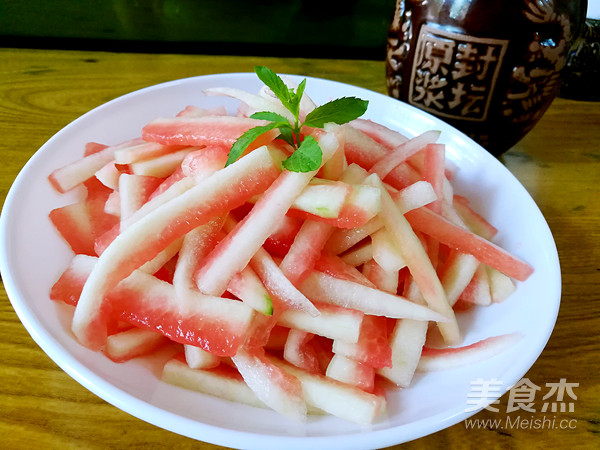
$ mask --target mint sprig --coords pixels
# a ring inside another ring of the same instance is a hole
[[[253,141],[261,135],[274,129],[279,129],[280,134],[278,137],[294,148],[294,153],[281,164],[286,170],[298,172],[309,172],[319,169],[322,162],[322,151],[316,140],[311,135],[301,140],[301,130],[303,126],[321,128],[327,123],[335,123],[340,125],[351,121],[363,115],[367,108],[369,102],[355,97],[345,97],[328,102],[316,108],[307,115],[302,124],[299,119],[300,104],[306,85],[306,79],[302,80],[296,90],[289,88],[277,74],[267,67],[261,66],[256,66],[255,71],[258,77],[277,97],[285,108],[291,112],[294,118],[294,124],[290,123],[286,118],[274,112],[264,111],[254,113],[251,118],[270,121],[270,123],[252,128],[243,134],[233,145],[229,153],[226,166],[236,161]]]

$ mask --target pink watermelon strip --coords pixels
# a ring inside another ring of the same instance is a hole
[[[108,147],[107,145],[98,143],[96,142],[89,142],[85,144],[84,157],[86,157],[98,152]]]
[[[349,125],[361,131],[377,142],[391,149],[396,147],[404,142],[409,141],[407,137],[396,131],[388,128],[382,125],[367,119],[359,119],[352,120]]]
[[[410,157],[414,155],[428,144],[435,142],[441,133],[435,130],[430,130],[400,145],[380,159],[370,168],[369,172],[378,174],[382,180],[398,165],[408,160]]]
[[[247,384],[260,400],[276,411],[297,421],[305,421],[307,413],[307,408],[304,398],[302,385],[298,379],[274,364],[265,355],[263,350],[254,349],[248,352],[242,347],[232,359]]]
[[[320,373],[320,369],[316,351],[314,347],[311,346],[309,341],[315,336],[311,333],[299,330],[290,329],[284,347],[284,359],[295,366],[304,370],[310,373]]]
[[[229,150],[227,147],[215,146],[209,146],[189,153],[181,163],[181,169],[184,175],[197,177],[202,176],[206,177],[225,166],[228,156]]]
[[[186,155],[193,151],[194,147],[183,147],[182,149],[161,155],[150,159],[123,164],[115,164],[116,168],[123,173],[158,177],[159,178],[165,178],[173,174],[180,166]]]
[[[163,335],[153,330],[141,329],[136,327],[123,331],[121,331],[108,337],[106,346],[103,353],[114,362],[124,362],[137,357],[149,354],[161,346],[169,342]]]
[[[427,321],[445,321],[444,316],[424,306],[415,303],[403,297],[394,295],[351,281],[335,277],[316,271],[312,271],[299,288],[308,298],[313,300],[360,311],[366,314],[396,318],[406,318]]]
[[[137,162],[156,158],[167,154],[176,152],[185,148],[181,146],[166,146],[152,142],[148,143],[144,142],[145,143],[134,145],[128,147],[119,149],[114,152],[114,159],[117,164],[131,164]]]
[[[187,291],[191,290],[195,290],[195,283],[193,279],[193,275],[204,257],[213,249],[216,244],[222,237],[221,230],[225,217],[217,217],[191,231],[184,236],[183,243],[178,255],[173,278],[173,284],[180,300],[183,300]]]
[[[355,267],[343,261],[339,256],[326,252],[322,252],[314,263],[313,266],[315,270],[324,273],[333,277],[361,284],[368,287],[375,288],[376,286],[364,275]]]
[[[140,271],[134,271],[131,275],[108,292],[103,307],[107,318],[109,314],[115,320],[122,320],[141,328],[156,331],[176,342],[197,346],[218,356],[233,356],[245,340],[254,314],[252,309],[239,301],[207,296],[196,292],[192,301],[182,305],[178,301],[172,285]],[[74,305],[79,304],[84,286],[90,275],[99,262],[97,258],[78,254],[53,287],[50,294],[51,299]]]
[[[382,200],[382,205],[380,216],[392,237],[427,303],[431,308],[445,316],[450,322],[437,323],[446,342],[454,344],[460,342],[460,334],[454,313],[449,305],[446,295],[436,272],[420,240],[411,226],[383,185],[377,175],[373,174],[366,181],[380,187]]]
[[[155,190],[149,197],[149,201],[150,200],[158,196],[164,192],[170,187],[178,181],[180,181],[185,175],[183,171],[182,167],[178,167],[172,174],[166,178],[164,180]]]
[[[461,252],[471,254],[481,262],[490,266],[510,277],[523,282],[535,271],[530,265],[493,243],[469,231],[454,224],[427,208],[419,208],[406,213],[405,216],[413,228],[434,238],[446,245]]]
[[[524,336],[520,333],[511,333],[490,337],[469,345],[462,347],[451,347],[438,349],[423,347],[421,358],[418,365],[418,370],[423,371],[427,371],[444,370],[474,364],[492,357],[517,344]]]
[[[106,327],[90,326],[98,321],[102,308],[104,294],[139,267],[154,257],[174,241],[198,226],[241,205],[253,196],[265,191],[280,173],[266,147],[262,147],[215,174],[177,197],[157,208],[129,226],[105,249],[85,286],[74,315],[72,328],[74,333],[83,344],[93,349],[101,347],[106,339]]]
[[[372,139],[364,133],[347,124],[342,126],[345,137],[345,142],[344,149],[348,164],[355,163],[368,170],[379,160],[384,157],[389,153],[389,149],[385,146]]]
[[[287,253],[280,264],[280,267],[285,276],[295,285],[299,283],[304,275],[313,268],[315,263],[318,259],[327,240],[333,231],[333,227],[326,223],[307,220],[303,223]]]
[[[120,216],[122,221],[141,208],[143,204],[147,202],[150,196],[162,182],[162,179],[150,176],[124,174],[119,177],[118,190],[120,197]]]
[[[334,353],[343,355],[368,365],[375,368],[392,367],[392,351],[387,334],[387,318],[380,316],[365,315],[361,325],[359,337],[357,342],[352,344],[338,340],[334,340],[332,349]]]
[[[324,217],[304,211],[294,209],[290,209],[288,213],[291,217],[295,217],[300,219],[323,223],[331,227],[338,228],[351,229],[365,225],[370,220],[373,218],[373,214],[363,208],[359,205],[354,205],[350,203],[345,203],[337,217],[330,218]]]
[[[490,241],[498,232],[498,230],[472,208],[468,199],[462,196],[454,195],[453,198],[453,205],[460,216],[467,224],[472,231]]]
[[[287,215],[280,221],[277,229],[268,237],[263,246],[270,254],[279,257],[284,257],[290,249],[295,237],[303,223],[300,219],[294,218]]]
[[[90,147],[90,150],[86,150],[86,156],[67,165],[53,171],[48,178],[50,182],[57,191],[64,193],[92,177],[97,171],[113,160],[115,151],[126,146],[132,145],[132,143],[140,143],[139,139],[135,139],[113,146],[107,147],[97,150],[101,147]]]
[[[244,133],[250,129],[258,126],[267,125],[266,121],[234,116],[206,116],[202,117],[183,117],[155,119],[144,127],[142,131],[142,136],[146,141],[159,143],[165,145],[186,145],[193,146],[214,145],[231,147],[236,140]],[[278,130],[273,130],[259,137],[254,144],[254,148],[272,141],[279,134]]]
[[[375,164],[383,158],[386,158],[388,154],[392,153],[386,146],[381,144],[374,140],[364,133],[347,124],[342,126],[346,139],[344,148],[346,157],[349,164],[355,163],[368,170],[372,168]],[[401,189],[421,179],[420,174],[405,162],[395,165],[384,180],[397,189]]]
[[[116,216],[106,213],[105,208],[106,203],[110,195],[114,191],[104,185],[94,177],[84,182],[87,192],[86,203],[91,222],[94,239],[97,239],[113,227],[118,225],[120,219]]]
[[[95,248],[97,254],[100,255],[120,233],[130,225],[169,201],[182,194],[196,185],[194,178],[182,176],[181,178],[175,181],[157,195],[153,194],[160,189],[170,178],[170,177],[158,186],[156,190],[151,194],[146,202],[136,211],[129,217],[124,219],[108,230],[101,235],[96,237]]]
[[[445,175],[445,146],[442,144],[429,144],[424,148],[425,156],[425,161],[423,169],[423,179],[431,184],[436,195],[437,199],[428,206],[438,214],[442,213],[443,186]]]
[[[54,209],[49,213],[49,217],[55,227],[76,254],[94,255],[94,240],[90,218],[87,207],[86,202],[80,202]]]
[[[303,311],[312,316],[318,316],[319,312],[309,299],[297,289],[283,273],[278,265],[264,248],[260,247],[250,261],[250,265],[256,273],[273,299],[277,299],[283,304],[283,308]]]

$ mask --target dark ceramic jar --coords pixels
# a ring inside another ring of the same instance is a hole
[[[496,156],[506,151],[525,135],[541,117],[559,91],[562,73],[571,46],[585,16],[587,0],[398,0],[394,16],[389,31],[386,64],[388,92],[392,96],[433,114],[464,132]]]

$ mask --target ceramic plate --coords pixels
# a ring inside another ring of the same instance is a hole
[[[302,424],[292,422],[271,411],[258,409],[183,390],[160,382],[160,356],[116,364],[106,358],[79,345],[69,332],[69,310],[48,300],[49,289],[71,259],[71,252],[54,230],[47,217],[51,209],[73,202],[81,193],[56,194],[46,179],[53,169],[81,157],[85,142],[91,141],[113,144],[139,136],[142,127],[153,118],[173,115],[189,104],[205,107],[224,105],[233,113],[238,103],[230,99],[203,96],[202,90],[209,87],[228,86],[256,92],[261,85],[254,74],[224,74],[183,79],[143,89],[113,100],[85,114],[52,137],[25,166],[12,186],[3,208],[0,225],[2,278],[13,307],[31,336],[62,369],[93,393],[126,412],[162,428],[199,440],[230,447],[273,449],[339,448],[344,449],[383,447],[415,439],[458,423],[474,413],[466,402],[472,381],[497,379],[502,382],[501,394],[522,377],[540,355],[552,331],[559,309],[561,280],[557,251],[547,223],[527,191],[503,165],[463,134],[432,116],[386,96],[356,87],[321,79],[309,78],[306,91],[318,104],[341,96],[357,96],[371,101],[366,117],[413,136],[429,129],[442,130],[441,141],[447,145],[447,157],[457,168],[454,184],[457,193],[468,196],[485,217],[500,230],[495,242],[522,258],[535,268],[535,273],[525,282],[519,284],[516,293],[503,303],[481,308],[459,316],[466,344],[504,333],[521,332],[525,337],[511,349],[483,363],[447,371],[417,374],[410,388],[389,394],[387,415],[368,427],[361,427],[330,416],[313,418]]]

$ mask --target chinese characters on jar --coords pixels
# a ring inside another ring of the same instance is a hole
[[[425,25],[421,27],[417,42],[409,89],[409,103],[439,116],[459,118],[465,120],[482,121],[487,119],[491,99],[508,43],[507,40],[479,38],[455,33]]]

